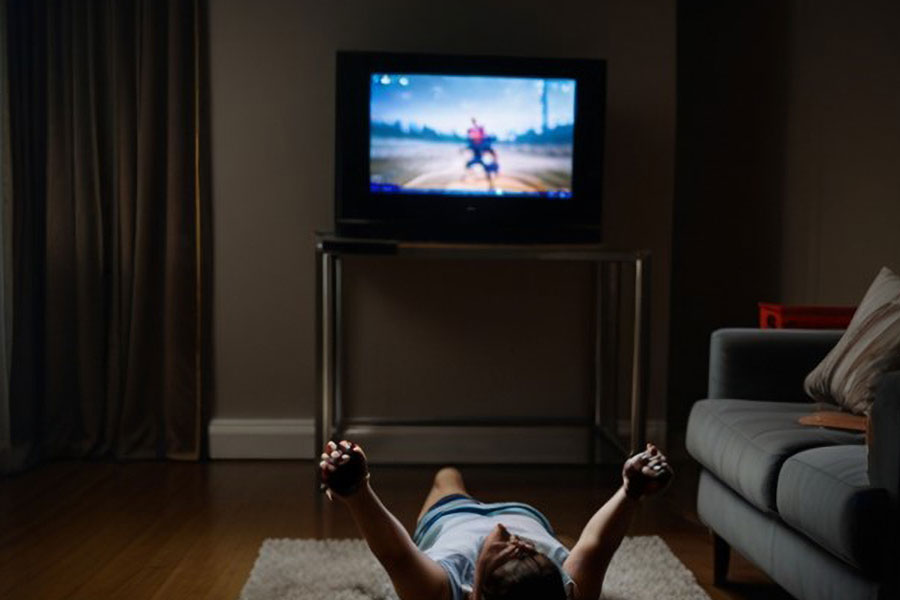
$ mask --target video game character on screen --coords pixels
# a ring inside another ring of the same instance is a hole
[[[559,198],[570,198],[572,194],[573,146],[575,119],[576,83],[574,79],[550,79],[529,77],[402,74],[377,73],[372,75],[370,101],[370,190],[376,193],[439,195],[492,195]]]
[[[493,177],[495,173],[499,171],[496,152],[492,147],[492,143],[496,140],[496,136],[487,136],[483,126],[479,125],[475,117],[471,118],[472,125],[467,132],[468,143],[467,148],[472,154],[471,158],[466,164],[467,171],[476,165],[481,165],[487,178],[489,190],[493,190]],[[489,161],[485,163],[485,155],[491,156]]]

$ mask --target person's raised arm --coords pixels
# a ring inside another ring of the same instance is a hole
[[[327,445],[320,464],[321,478],[329,498],[338,497],[348,509],[372,552],[389,574],[400,600],[450,600],[450,592],[448,576],[442,568],[418,549],[409,534],[399,521],[382,503],[370,485],[368,470],[364,453],[358,445],[343,441],[339,444],[331,442]]]
[[[626,533],[642,497],[659,491],[667,485],[673,476],[673,472],[664,455],[652,444],[647,444],[647,450],[628,459],[623,466],[623,485],[616,492],[590,519],[563,565],[563,569],[572,577],[576,585],[575,600],[594,600],[600,596],[603,581],[610,562]]]

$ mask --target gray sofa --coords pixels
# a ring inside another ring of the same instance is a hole
[[[809,402],[803,390],[803,380],[840,338],[841,331],[725,329],[714,332],[711,338],[708,398],[694,403],[685,436],[688,451],[701,465],[697,505],[699,517],[714,533],[714,572],[717,585],[725,582],[731,547],[764,571],[781,586],[800,600],[898,599],[900,572],[898,516],[900,512],[900,371],[889,373],[882,379],[871,414],[872,442],[868,447],[863,434],[800,425],[796,419],[820,406]]]

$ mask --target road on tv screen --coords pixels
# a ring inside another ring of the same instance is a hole
[[[490,184],[483,164],[474,164],[467,169],[466,164],[474,157],[462,143],[372,137],[370,151],[370,173],[372,183],[395,184],[407,189],[476,191],[481,190],[490,191]],[[522,144],[494,143],[498,168],[493,177],[493,189],[508,192],[545,192],[551,190],[571,190],[572,146],[564,144]],[[489,156],[483,156],[484,163],[490,165],[493,159]]]

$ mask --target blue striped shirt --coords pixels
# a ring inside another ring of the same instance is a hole
[[[472,589],[476,561],[486,536],[499,524],[503,524],[511,533],[534,542],[535,547],[559,567],[568,596],[572,596],[573,579],[561,568],[568,555],[568,551],[556,538],[551,525],[544,515],[530,505],[516,502],[483,503],[463,495],[457,494],[443,498],[430,508],[418,523],[413,539],[417,546],[445,570],[449,578],[453,600],[463,600]]]

